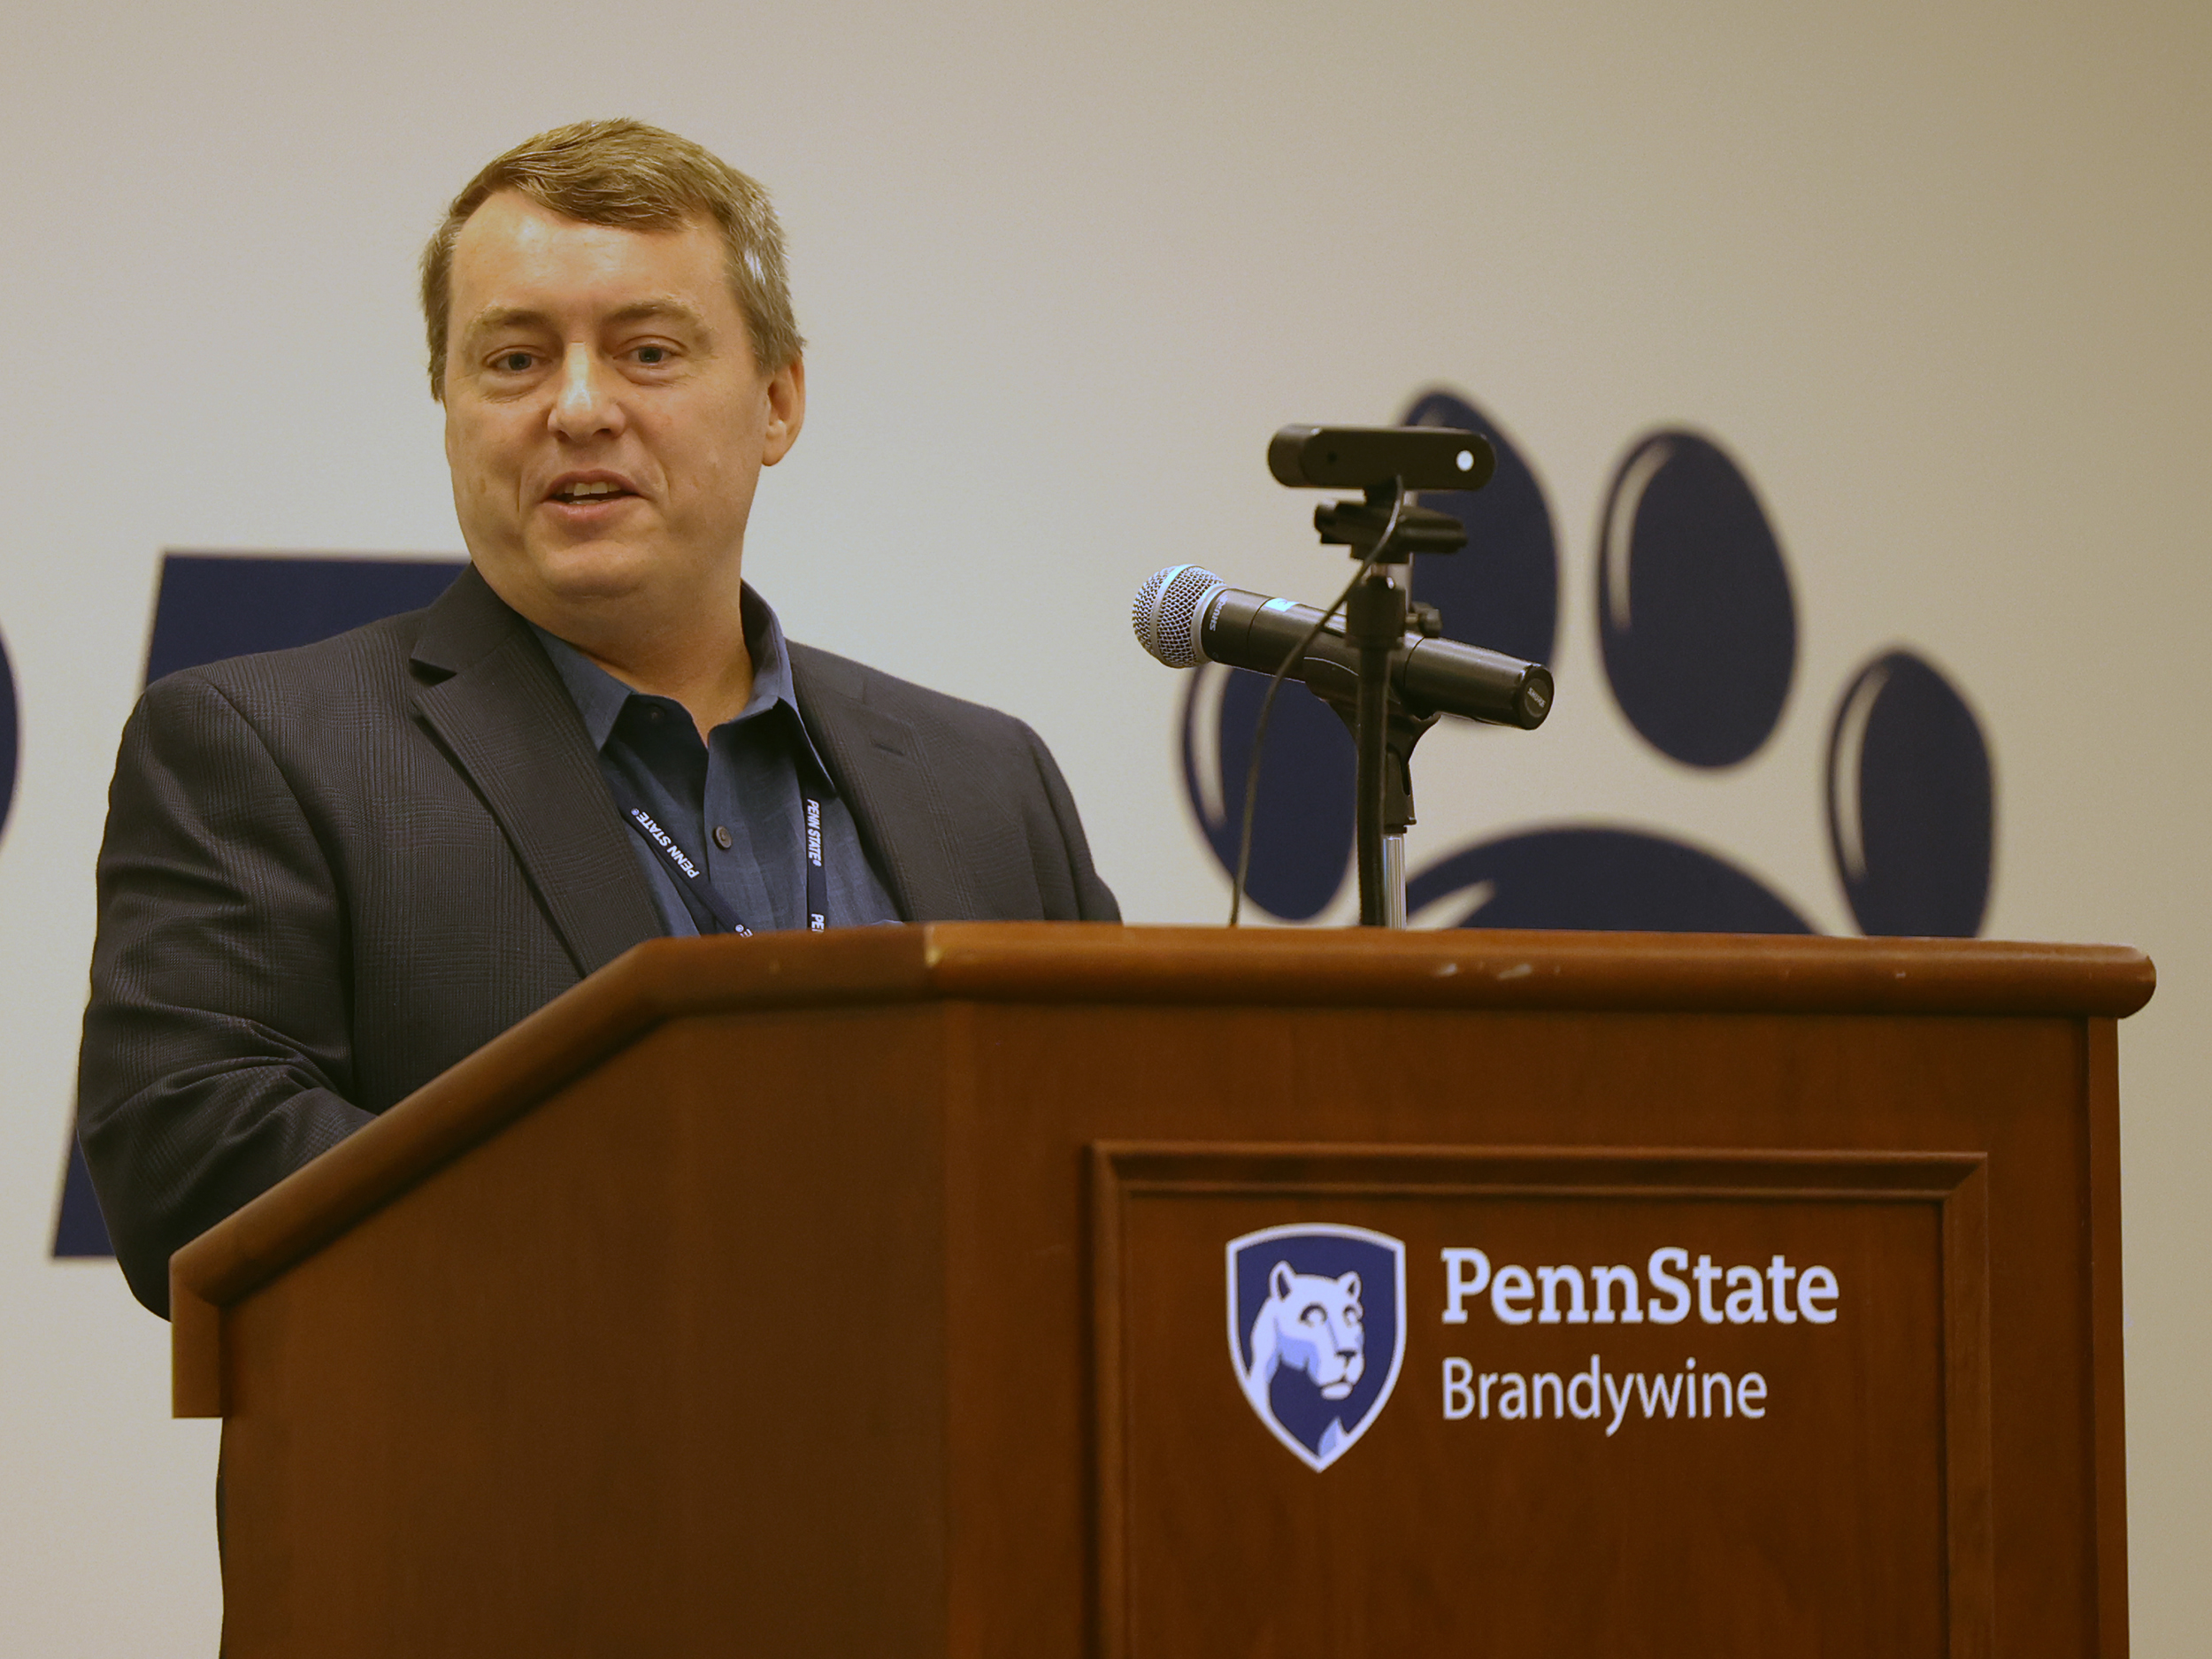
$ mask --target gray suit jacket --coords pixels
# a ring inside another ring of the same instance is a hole
[[[99,922],[81,1064],[79,1134],[120,1263],[140,1301],[165,1314],[169,1254],[538,1007],[661,927],[652,898],[571,698],[529,627],[470,570],[434,606],[298,649],[234,659],[170,676],[149,688],[125,729],[98,868]],[[1095,874],[1073,802],[1045,745],[1019,721],[795,643],[791,668],[803,718],[905,919],[1118,919],[1114,897]]]

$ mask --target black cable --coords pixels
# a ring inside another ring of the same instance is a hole
[[[1256,816],[1257,792],[1265,735],[1276,696],[1292,667],[1302,661],[1308,649],[1348,601],[1352,592],[1371,569],[1398,528],[1408,493],[1401,486],[1396,491],[1391,512],[1382,534],[1337,598],[1289,653],[1271,678],[1256,719],[1242,806],[1238,859],[1233,875],[1232,907],[1227,926],[1240,926],[1240,910],[1247,881]]]

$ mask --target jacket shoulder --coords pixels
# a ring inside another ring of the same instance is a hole
[[[427,612],[419,611],[388,617],[305,645],[220,659],[177,671],[147,687],[143,698],[150,705],[190,699],[211,689],[243,711],[297,714],[311,707],[327,708],[334,702],[385,702],[403,695],[410,680],[409,663]]]

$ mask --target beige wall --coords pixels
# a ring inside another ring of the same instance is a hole
[[[2212,14],[2201,4],[1787,8],[1745,4],[895,6],[688,3],[155,8],[82,0],[12,16],[0,104],[12,163],[1,411],[12,473],[0,617],[23,695],[24,766],[0,873],[0,1648],[53,1655],[207,1651],[216,1620],[210,1426],[166,1419],[165,1328],[130,1302],[112,1269],[46,1260],[92,919],[89,867],[116,733],[135,692],[159,549],[446,550],[457,547],[410,301],[412,257],[446,196],[490,152],[558,119],[630,111],[699,137],[772,184],[790,228],[814,400],[804,442],[763,490],[748,567],[800,634],[1028,716],[1056,748],[1133,918],[1214,920],[1225,895],[1187,818],[1170,760],[1178,680],[1136,653],[1121,620],[1136,581],[1159,564],[1197,558],[1256,588],[1312,595],[1336,573],[1260,462],[1266,434],[1286,419],[1385,420],[1432,381],[1467,390],[1514,431],[1549,491],[1565,566],[1557,718],[1536,739],[1440,734],[1422,755],[1428,849],[1488,829],[1582,817],[1643,823],[1724,849],[1832,929],[1849,925],[1824,849],[1819,777],[1828,712],[1853,667],[1893,640],[1924,649],[1970,695],[1995,747],[2001,817],[1992,933],[2140,943],[2159,958],[2164,988],[2124,1031],[2133,1599],[2139,1652],[2194,1652],[2212,1614],[2203,1555],[2212,1453],[2199,1415],[2208,1331],[2197,1265],[2212,1256],[2203,1062],[2212,881],[2202,859],[2212,554],[2201,480],[2212,440]],[[1747,466],[1778,525],[1798,589],[1798,689],[1768,749],[1732,772],[1694,775],[1644,750],[1606,696],[1589,616],[1592,527],[1610,468],[1634,435],[1662,422],[1717,433]]]

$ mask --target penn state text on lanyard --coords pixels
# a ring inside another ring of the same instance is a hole
[[[626,787],[610,779],[610,786],[628,824],[665,861],[677,878],[677,888],[702,935],[719,931],[750,937],[753,932],[713,887],[702,864],[691,857]],[[810,931],[819,933],[826,927],[826,887],[823,852],[821,802],[817,796],[803,790],[806,831],[805,878],[806,902]]]

